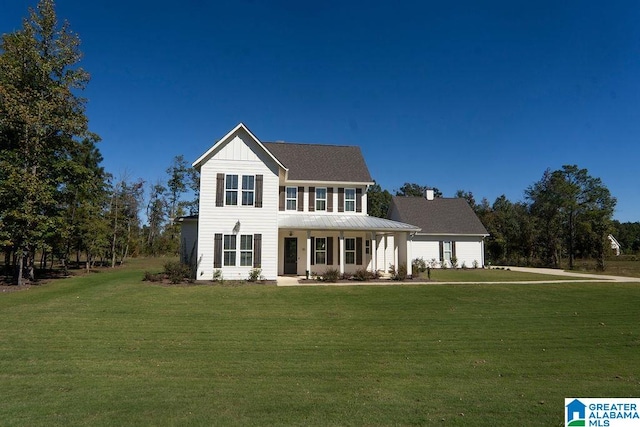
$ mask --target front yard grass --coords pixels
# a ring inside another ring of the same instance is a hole
[[[639,397],[640,393],[640,284],[602,283],[444,285],[281,288],[263,285],[231,287],[212,285],[165,287],[142,282],[143,264],[64,280],[18,292],[0,294],[0,311],[4,325],[0,331],[0,421],[5,426],[85,425],[98,426],[147,425],[426,425],[472,426],[563,425],[564,397],[589,396]]]
[[[535,281],[546,281],[571,280],[575,281],[576,279],[571,277],[512,271],[507,268],[475,269],[431,269],[431,281],[436,282],[467,282],[471,283],[502,282]],[[427,280],[427,272],[419,274],[421,275],[413,281],[422,279]]]

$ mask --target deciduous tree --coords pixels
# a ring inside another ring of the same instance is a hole
[[[14,255],[14,283],[21,283],[24,269],[33,279],[35,250],[54,235],[65,228],[61,226],[60,192],[68,182],[68,171],[73,161],[73,153],[82,140],[90,136],[85,115],[85,100],[77,95],[87,84],[90,75],[77,65],[81,57],[79,38],[70,31],[67,23],[58,26],[53,0],[41,0],[35,10],[31,9],[20,30],[2,36],[0,49],[0,233]]]

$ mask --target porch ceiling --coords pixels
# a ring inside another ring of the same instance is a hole
[[[278,217],[278,225],[280,229],[328,230],[361,231],[370,231],[387,233],[400,232],[418,232],[422,229],[413,225],[376,217],[361,215],[341,215],[329,214],[325,215],[305,214],[280,214]]]

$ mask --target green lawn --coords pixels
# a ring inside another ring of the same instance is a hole
[[[507,268],[503,269],[431,269],[431,281],[438,282],[471,282],[475,283],[494,282],[521,281],[542,281],[546,280],[550,281],[567,280],[569,281],[577,279],[570,277],[512,271]],[[420,274],[421,279],[427,279],[427,272]]]
[[[355,425],[562,426],[564,397],[640,397],[640,284],[447,285],[327,287],[219,286],[162,287],[141,282],[143,265],[64,280],[19,292],[0,294],[0,424],[4,426],[105,425]]]

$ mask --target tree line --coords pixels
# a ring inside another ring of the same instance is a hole
[[[513,202],[504,195],[498,196],[492,204],[485,197],[478,203],[471,192],[458,190],[454,196],[465,198],[487,230],[490,235],[485,241],[486,259],[495,264],[575,268],[576,259],[594,259],[599,270],[604,270],[606,257],[611,254],[609,234],[614,235],[620,243],[625,254],[637,254],[640,249],[640,222],[621,223],[612,219],[617,200],[599,178],[591,176],[587,170],[574,165],[564,165],[560,170],[545,170],[541,178],[524,190],[524,200]],[[376,184],[368,190],[369,215],[385,218],[393,195]],[[411,183],[406,183],[395,192],[396,196],[423,196],[428,186]],[[436,188],[432,188],[436,197],[442,197],[442,193]]]
[[[71,31],[68,22],[58,23],[53,0],[41,0],[35,9],[30,9],[19,30],[2,36],[0,44],[0,246],[4,254],[4,268],[14,284],[35,279],[37,269],[52,268],[55,259],[65,271],[70,263],[83,261],[87,270],[97,262],[113,266],[136,254],[176,254],[179,246],[178,231],[170,219],[197,210],[197,201],[183,199],[191,194],[197,198],[198,177],[181,156],[177,156],[167,170],[167,180],[150,185],[126,174],[116,178],[101,166],[103,159],[98,148],[100,137],[89,129],[85,112],[87,100],[80,96],[89,81],[89,74],[78,65],[82,56],[79,37]],[[145,225],[141,219],[145,213],[147,220]]]

